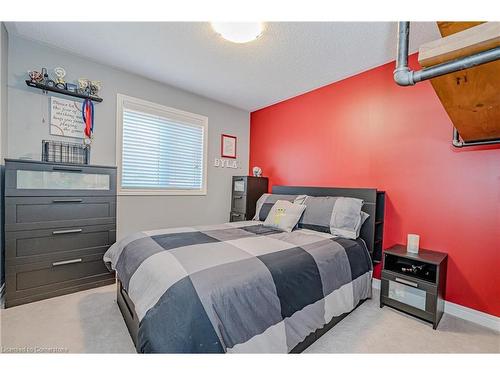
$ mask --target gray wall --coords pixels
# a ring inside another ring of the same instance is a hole
[[[4,159],[7,149],[7,78],[8,72],[7,68],[8,54],[8,35],[4,25],[0,21],[0,288],[4,282],[4,265],[3,224],[3,199],[1,199],[3,195],[3,167]]]
[[[26,157],[40,160],[41,139],[55,139],[62,138],[49,135],[49,97],[40,91],[27,87],[24,81],[28,70],[61,66],[66,69],[68,82],[81,77],[103,81],[103,87],[100,93],[104,102],[95,105],[95,139],[92,145],[91,160],[92,164],[115,165],[116,93],[125,94],[171,107],[207,116],[209,120],[208,155],[208,194],[204,196],[118,196],[118,238],[138,230],[213,223],[220,223],[228,221],[230,206],[231,175],[247,174],[249,150],[249,113],[233,107],[107,66],[99,64],[79,56],[41,44],[11,35],[9,41],[8,102],[8,157],[14,158]],[[238,169],[214,168],[213,164],[214,158],[220,157],[220,136],[222,132],[238,136]]]

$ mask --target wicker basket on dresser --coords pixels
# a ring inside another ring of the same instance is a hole
[[[108,271],[103,262],[102,255],[116,239],[116,167],[109,167],[5,159],[5,211],[4,215],[5,245],[5,267],[6,283],[5,306],[9,307],[86,289],[114,283],[114,273]]]

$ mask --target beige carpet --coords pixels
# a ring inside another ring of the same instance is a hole
[[[66,351],[76,353],[135,353],[134,347],[115,301],[115,286],[113,285],[6,309],[1,311],[1,346],[4,353],[14,349],[24,351]],[[500,352],[500,335],[493,331],[449,315],[444,315],[437,330],[433,330],[431,325],[386,307],[380,309],[378,305],[378,295],[376,292],[372,300],[367,301],[306,350],[307,353],[392,353],[405,352],[428,353]]]

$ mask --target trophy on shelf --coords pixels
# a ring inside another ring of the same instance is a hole
[[[78,78],[78,91],[83,94],[90,94],[89,89],[90,82],[88,79],[84,78],[80,78],[79,80]]]
[[[56,67],[54,70],[54,74],[56,77],[55,83],[56,81],[56,87],[60,89],[66,89],[66,83],[64,80],[65,75],[66,77],[66,72],[64,68],[60,67]]]
[[[102,86],[102,82],[97,80],[92,80],[94,81],[90,81],[90,86],[89,84],[90,90],[90,95],[97,96],[98,96],[98,92],[101,90]]]

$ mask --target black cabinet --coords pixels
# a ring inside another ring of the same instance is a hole
[[[256,202],[263,194],[268,192],[268,178],[264,177],[242,176],[233,176],[232,181],[231,211],[230,216],[230,221],[232,222],[236,221],[251,220],[255,214]]]
[[[383,267],[381,277],[380,307],[386,305],[420,318],[433,324],[433,328],[436,329],[443,314],[446,284],[447,262],[447,254],[435,251],[420,249],[418,254],[408,253],[404,245],[397,245],[384,251]]]
[[[116,239],[116,167],[108,167],[65,164],[7,159],[5,165],[5,216],[4,221],[5,237],[5,261],[6,283],[5,306],[9,307],[85,289],[114,283],[114,274],[106,268],[102,259],[103,254]]]

